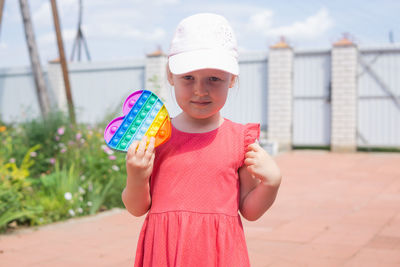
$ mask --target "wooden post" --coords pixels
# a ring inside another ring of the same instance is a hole
[[[5,0],[0,0],[0,34],[1,32],[2,17],[3,9]]]
[[[67,101],[69,114],[70,119],[72,124],[75,125],[76,123],[74,107],[71,91],[70,86],[67,63],[65,57],[63,42],[62,37],[59,20],[58,12],[56,2],[56,0],[51,0],[52,11],[53,15],[54,24],[56,32],[58,48],[59,52],[60,61],[62,69],[65,87]]]
[[[23,20],[24,27],[30,58],[33,73],[35,82],[37,95],[42,116],[46,117],[50,111],[50,103],[43,75],[39,58],[38,50],[36,45],[34,33],[32,24],[30,16],[29,6],[26,0],[19,0],[21,12]]]

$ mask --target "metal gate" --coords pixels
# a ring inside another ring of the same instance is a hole
[[[357,134],[358,138],[357,142],[359,147],[400,147],[400,46],[394,47],[367,49],[360,49],[359,58],[358,87],[358,125]]]
[[[331,66],[331,55],[330,50],[324,50],[322,51],[312,51],[296,52],[294,57],[293,90],[293,138],[292,142],[294,147],[299,146],[330,146],[331,118],[330,96]]]

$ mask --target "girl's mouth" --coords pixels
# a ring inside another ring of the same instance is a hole
[[[200,106],[206,106],[212,102],[210,101],[191,101],[192,104]]]

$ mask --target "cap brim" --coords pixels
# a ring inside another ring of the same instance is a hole
[[[239,68],[237,60],[234,56],[224,51],[218,50],[212,50],[209,49],[205,50],[198,50],[180,53],[169,57],[169,67],[171,72],[178,75],[202,69],[216,69],[228,72],[235,75],[239,75]]]

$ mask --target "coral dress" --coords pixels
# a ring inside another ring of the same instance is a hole
[[[181,267],[192,266],[207,267],[211,266],[228,267],[245,267],[250,265],[241,221],[238,211],[240,196],[238,170],[243,164],[244,156],[248,145],[254,142],[259,135],[259,124],[238,124],[226,119],[220,127],[212,131],[204,133],[186,133],[178,130],[172,126],[171,140],[156,148],[156,156],[151,181],[151,188],[152,204],[144,222],[139,238],[135,261],[135,267],[143,266],[164,267],[177,266]]]

